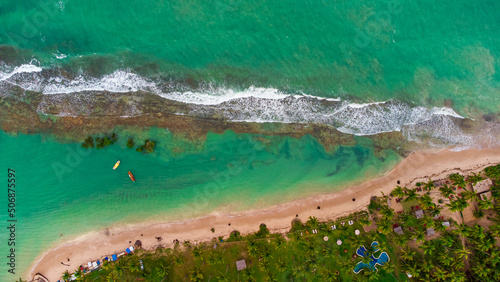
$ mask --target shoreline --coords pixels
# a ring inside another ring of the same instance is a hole
[[[422,151],[411,154],[400,162],[390,171],[379,177],[345,189],[337,192],[317,195],[302,199],[298,199],[262,209],[245,211],[238,213],[225,213],[215,212],[206,216],[179,222],[162,223],[158,222],[147,222],[130,225],[117,225],[101,230],[85,234],[57,245],[37,257],[26,271],[25,277],[30,278],[37,273],[41,273],[52,281],[56,281],[65,270],[74,271],[79,266],[91,260],[95,260],[118,251],[122,251],[137,240],[141,240],[143,249],[152,249],[159,246],[168,247],[173,245],[172,241],[176,239],[180,241],[188,240],[195,244],[202,241],[208,241],[219,236],[227,237],[232,231],[237,230],[243,234],[252,233],[257,231],[261,223],[265,223],[272,233],[285,233],[290,229],[292,220],[297,218],[305,222],[309,216],[314,216],[321,220],[332,219],[347,215],[353,212],[366,209],[372,195],[388,194],[397,184],[397,179],[401,182],[400,186],[407,186],[428,178],[438,179],[455,172],[471,172],[480,170],[487,166],[500,163],[500,148],[491,149],[473,149],[455,152],[448,149],[436,151]],[[70,266],[61,265],[62,260]],[[158,241],[155,237],[161,237],[163,241]],[[210,228],[215,228],[215,233],[211,232]]]

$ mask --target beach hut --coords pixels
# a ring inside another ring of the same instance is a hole
[[[245,269],[246,267],[246,263],[244,259],[236,261],[237,270],[240,271]]]
[[[428,230],[427,228],[427,234],[430,238],[430,236],[434,236],[435,234],[435,232],[433,228],[429,228]]]
[[[450,222],[446,221],[447,222],[442,222],[442,225],[448,228],[450,227]]]
[[[401,226],[397,226],[399,227],[394,228],[394,232],[396,232],[398,234],[403,235],[403,231]]]
[[[131,246],[130,247],[126,249],[127,254],[131,254],[134,250],[134,248],[135,247]]]
[[[423,217],[424,215],[424,213],[422,209],[419,209],[415,211],[416,218],[419,219]]]
[[[116,261],[118,258],[116,254],[113,254],[112,257],[112,261]]]

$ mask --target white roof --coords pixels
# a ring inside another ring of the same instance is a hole
[[[134,251],[134,247],[132,246],[130,246],[129,249],[130,251]]]

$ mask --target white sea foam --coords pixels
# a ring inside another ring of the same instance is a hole
[[[0,79],[33,91],[39,91],[48,95],[91,91],[126,92],[145,91],[154,93],[167,99],[189,104],[188,115],[201,116],[220,116],[230,121],[297,123],[315,123],[329,125],[345,133],[357,135],[372,135],[385,132],[402,131],[408,140],[421,141],[426,135],[449,144],[468,144],[472,142],[471,137],[463,134],[452,118],[464,118],[450,108],[437,108],[415,107],[405,103],[394,101],[377,101],[369,103],[352,103],[336,98],[317,97],[303,93],[301,95],[284,93],[276,88],[251,87],[241,90],[222,87],[209,87],[196,91],[171,91],[165,89],[163,84],[141,76],[126,70],[119,70],[99,78],[90,77],[82,74],[73,79],[60,76],[46,78],[41,75],[42,68],[32,64],[19,66],[6,73],[0,73]],[[141,113],[132,106],[127,115],[134,116]]]
[[[216,105],[234,100],[253,97],[263,99],[283,99],[292,95],[282,94],[278,89],[271,88],[253,87],[240,91],[224,88],[213,89],[203,92],[193,92],[189,91],[183,92],[179,92],[163,93],[159,95],[164,98],[190,104],[207,105]]]
[[[67,55],[59,53],[55,54],[53,55],[55,55],[57,59],[63,59],[67,57]]]
[[[4,81],[18,74],[26,73],[41,72],[42,68],[32,64],[24,64],[14,68],[12,71],[2,72],[0,72],[0,81]]]
[[[152,82],[150,82],[138,75],[125,71],[118,70],[109,75],[106,75],[101,78],[88,78],[83,75],[81,75],[72,80],[64,79],[57,77],[49,79],[47,84],[43,86],[42,93],[47,94],[56,94],[73,93],[87,91],[103,91],[123,93],[126,92],[135,92],[141,90],[153,92],[158,92],[156,85]]]

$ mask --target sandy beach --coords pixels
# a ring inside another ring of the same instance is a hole
[[[309,216],[316,216],[319,220],[333,219],[359,210],[366,209],[371,196],[378,195],[382,192],[388,194],[397,185],[397,181],[401,181],[401,186],[409,186],[418,181],[430,179],[438,179],[455,172],[471,172],[480,170],[489,165],[500,163],[500,148],[495,149],[469,150],[454,152],[449,150],[431,151],[425,151],[414,153],[402,161],[398,165],[385,175],[339,192],[301,199],[259,210],[255,210],[232,214],[213,213],[204,217],[182,222],[150,222],[124,226],[114,226],[81,236],[56,246],[37,257],[25,274],[26,278],[32,278],[34,274],[41,273],[51,281],[57,281],[65,270],[73,271],[89,261],[99,259],[104,256],[123,251],[137,240],[141,240],[143,249],[151,249],[159,246],[171,246],[176,238],[180,241],[189,240],[193,243],[210,240],[215,237],[222,236],[227,237],[231,231],[237,230],[243,234],[256,232],[261,223],[265,223],[272,232],[287,232],[291,226],[291,221],[297,217],[305,222]],[[156,237],[161,237],[162,241],[158,241]],[[216,229],[213,234],[211,228]]]

